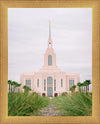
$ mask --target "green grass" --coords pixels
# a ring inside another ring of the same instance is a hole
[[[53,103],[54,103],[58,110],[60,110],[60,113],[59,114],[63,116],[91,116],[92,114],[92,94],[88,95],[87,95],[84,93],[76,93],[72,95],[70,95],[57,97],[52,99]]]
[[[30,94],[24,93],[8,93],[8,116],[33,116],[37,114],[40,109],[46,107],[49,103],[49,98],[45,97],[42,97],[36,93],[28,93]]]

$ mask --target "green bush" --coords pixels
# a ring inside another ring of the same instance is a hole
[[[36,115],[38,111],[42,108],[47,106],[49,103],[49,98],[45,97],[41,97],[39,94],[35,93],[28,93],[30,94],[22,93],[8,93],[8,116],[31,116]]]
[[[64,92],[60,95],[64,96],[67,96],[67,92]]]
[[[52,100],[56,106],[58,110],[59,109],[60,111],[60,115],[67,116],[91,116],[92,114],[92,95],[88,95],[84,93],[73,93],[75,94],[65,96],[61,96],[53,99]]]

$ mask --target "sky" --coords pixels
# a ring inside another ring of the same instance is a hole
[[[20,75],[24,72],[38,72],[41,67],[42,67],[44,60],[44,54],[47,48],[48,39],[49,35],[49,20],[51,20],[51,34],[53,45],[56,55],[56,60],[57,66],[62,70],[60,71],[69,72],[76,72],[80,74],[80,81],[82,82],[85,80],[91,80],[92,82],[92,8],[9,8],[8,11],[8,80],[18,81],[16,82],[20,83]],[[90,85],[90,91],[92,91],[92,85]]]

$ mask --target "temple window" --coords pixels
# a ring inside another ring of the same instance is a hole
[[[69,80],[69,90],[74,84],[74,80]]]
[[[46,80],[44,80],[44,91],[46,91]]]
[[[31,80],[26,80],[26,81],[25,85],[29,87],[31,87]]]
[[[48,57],[48,65],[51,66],[52,64],[52,56],[50,54]]]
[[[63,87],[63,80],[61,78],[61,87]]]
[[[39,87],[39,78],[37,81],[37,87]]]
[[[54,80],[54,91],[56,91],[56,80]]]

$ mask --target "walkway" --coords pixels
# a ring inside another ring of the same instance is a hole
[[[54,102],[53,104],[51,100],[50,103],[47,108],[40,110],[40,113],[36,116],[57,116],[59,112],[54,105]]]

